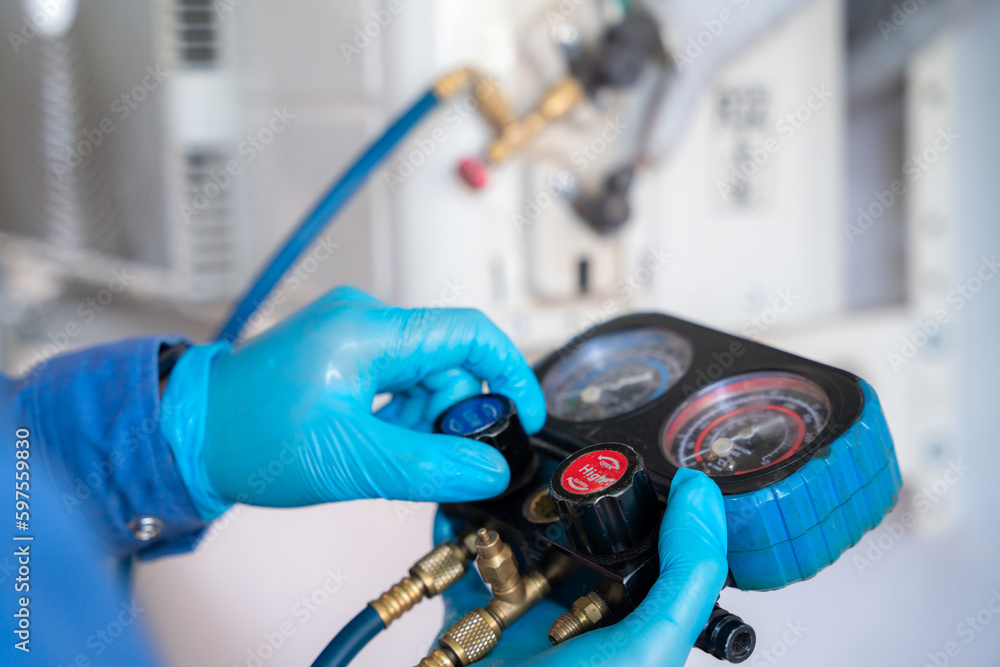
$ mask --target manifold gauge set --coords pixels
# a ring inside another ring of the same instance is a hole
[[[496,561],[500,541],[522,572],[543,572],[548,577],[541,591],[572,609],[579,621],[554,623],[549,635],[557,643],[592,628],[620,621],[640,603],[659,574],[656,536],[673,476],[680,467],[703,471],[721,488],[727,517],[729,585],[742,590],[774,590],[816,575],[879,523],[897,501],[901,480],[891,440],[875,391],[853,374],[662,314],[635,314],[590,329],[544,359],[535,369],[546,398],[548,415],[544,430],[529,438],[521,428],[513,403],[501,395],[487,394],[466,399],[446,410],[437,421],[437,431],[477,439],[499,448],[512,468],[510,487],[495,499],[441,506],[458,534],[474,535],[486,583],[497,573],[482,564]],[[756,634],[742,619],[717,606],[695,646],[729,662],[744,662],[753,652]],[[462,644],[463,629],[454,627],[443,634],[436,649],[422,664],[468,664],[482,657]],[[502,603],[465,623],[468,627],[495,622],[497,639],[505,621]]]

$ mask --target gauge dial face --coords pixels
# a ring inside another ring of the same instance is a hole
[[[661,396],[683,376],[691,363],[692,347],[686,339],[673,332],[656,328],[638,328],[604,334],[588,340],[553,366],[541,381],[550,415],[564,420],[578,422],[606,419],[633,411]]]
[[[829,421],[831,408],[828,396],[817,384],[799,375],[775,372],[761,372],[741,375],[712,385],[691,397],[677,410],[664,431],[662,447],[666,458],[676,466],[700,470],[714,477],[725,477],[756,472],[784,461],[815,440]]]

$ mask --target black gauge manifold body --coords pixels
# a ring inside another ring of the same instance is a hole
[[[569,575],[551,594],[566,605],[595,590],[608,602],[612,622],[630,612],[647,593],[659,571],[655,537],[674,473],[681,467],[703,471],[721,488],[727,515],[730,585],[745,590],[772,590],[814,576],[877,525],[897,501],[901,480],[891,439],[876,393],[866,382],[847,372],[750,341],[661,314],[635,314],[604,323],[575,338],[540,362],[535,369],[545,394],[548,414],[544,430],[530,438],[490,426],[493,422],[514,423],[514,404],[500,395],[470,397],[443,413],[437,427],[453,434],[477,437],[498,446],[512,464],[512,484],[502,496],[481,502],[445,505],[444,513],[462,528],[485,524],[508,539],[525,567],[556,560]]]

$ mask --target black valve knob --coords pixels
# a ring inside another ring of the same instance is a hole
[[[563,526],[573,546],[578,549],[594,555],[606,555],[620,553],[641,544],[658,526],[659,504],[645,471],[641,456],[629,446],[617,443],[605,443],[585,448],[566,458],[556,470],[551,480],[550,493],[558,511]]]
[[[704,629],[699,635],[695,642],[695,646],[720,660],[725,660],[731,663],[742,663],[750,657],[756,645],[756,637],[754,629],[739,617],[720,607],[716,604]]]
[[[593,230],[600,234],[607,235],[614,233],[628,221],[630,216],[630,209],[628,194],[635,176],[635,167],[630,165],[613,172],[606,177],[602,188],[598,193],[579,195],[573,203],[574,210]]]
[[[519,487],[534,470],[537,456],[531,447],[529,438],[520,422],[515,404],[507,397],[497,394],[483,394],[464,399],[444,411],[435,422],[435,430],[440,433],[471,438],[495,447],[504,457],[511,470],[511,481],[505,493]]]

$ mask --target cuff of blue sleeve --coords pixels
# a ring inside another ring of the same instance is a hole
[[[205,439],[209,384],[212,361],[221,354],[228,353],[232,346],[228,343],[220,342],[192,348],[186,351],[171,371],[167,386],[161,400],[164,417],[161,423],[161,431],[173,451],[181,477],[185,484],[200,516],[207,521],[213,520],[229,509],[233,503],[227,501],[216,493],[210,482],[202,460]]]
[[[181,342],[179,338],[153,337],[121,341],[49,359],[37,366],[23,379],[25,403],[32,429],[40,446],[39,454],[61,488],[63,509],[74,519],[84,515],[112,553],[123,555],[139,553],[140,557],[156,557],[189,550],[206,528],[181,478],[170,448],[157,425],[161,418],[157,358],[161,345]],[[163,526],[157,535],[143,538],[132,529],[142,518],[154,518]]]

